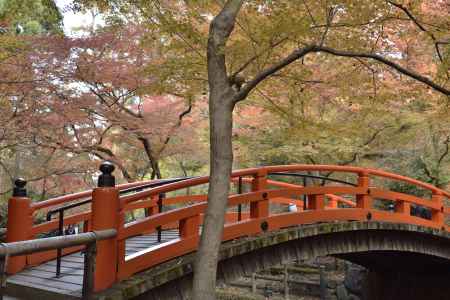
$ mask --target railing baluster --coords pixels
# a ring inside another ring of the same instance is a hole
[[[82,299],[84,300],[88,300],[90,299],[94,289],[94,280],[95,266],[96,246],[96,242],[86,244],[86,249],[84,255],[84,272],[83,276]]]
[[[263,199],[257,202],[250,203],[250,218],[263,218],[269,216],[269,200],[267,197],[267,193],[263,193]],[[267,189],[267,172],[265,169],[261,169],[254,176],[252,183],[252,191],[259,191]]]
[[[323,210],[325,207],[325,200],[324,195],[309,195],[308,198],[308,209],[313,210]]]
[[[200,220],[199,215],[196,215],[179,221],[179,234],[181,238],[184,238],[194,236],[198,236],[199,234],[199,230],[198,228],[200,224]]]
[[[306,211],[308,206],[307,203],[307,195],[305,194],[303,194],[303,211]],[[303,187],[306,187],[307,185],[307,178],[305,177],[303,177]]]
[[[358,177],[358,187],[362,187],[367,189],[367,193],[361,194],[356,195],[356,206],[357,208],[366,209],[371,209],[372,207],[372,197],[368,194],[369,190],[369,186],[370,180],[369,175],[366,173],[360,173]]]
[[[0,300],[3,300],[4,293],[6,288],[6,283],[7,279],[6,274],[6,270],[8,258],[7,254],[6,256],[0,256]]]
[[[238,183],[238,194],[242,194],[242,176],[239,176]],[[242,204],[238,204],[238,222],[242,220]]]
[[[397,213],[404,214],[409,216],[411,211],[411,205],[409,202],[400,200],[396,200],[395,202],[394,209],[395,213]]]
[[[442,226],[444,226],[444,218],[443,195],[440,193],[436,193],[435,191],[432,196],[432,201],[440,208],[437,210],[432,209],[431,219],[432,221],[437,223]]]
[[[63,236],[64,234],[64,210],[60,210],[59,213],[59,217],[58,234],[59,236]],[[56,277],[60,277],[61,264],[62,248],[58,248],[57,251],[57,256],[56,273]]]
[[[158,213],[161,213],[163,209],[163,199],[165,198],[165,194],[161,193],[158,196]],[[158,226],[157,229],[157,239],[158,243],[161,243],[162,237],[162,226]]]

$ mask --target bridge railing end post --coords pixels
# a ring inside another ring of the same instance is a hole
[[[92,197],[92,230],[117,229],[119,233],[120,219],[121,216],[120,211],[119,192],[115,185],[115,179],[112,173],[115,168],[111,163],[105,162],[100,167],[101,174],[98,180],[98,187],[93,190]],[[119,259],[118,254],[118,242],[117,237],[110,239],[97,242],[96,264],[94,278],[94,291],[97,292],[105,289],[111,286],[116,281],[117,275],[117,267]]]
[[[23,178],[19,178],[14,181],[15,186],[13,190],[13,195],[8,201],[8,214],[6,238],[7,243],[28,240],[30,237],[33,224],[33,219],[31,207],[31,199],[27,197],[27,192],[25,187],[27,182]],[[7,271],[8,274],[14,274],[24,269],[26,265],[26,255],[12,257],[8,260]]]

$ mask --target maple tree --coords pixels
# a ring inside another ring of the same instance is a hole
[[[195,135],[195,119],[191,117],[192,109],[191,100],[178,95],[173,89],[170,93],[162,91],[154,84],[159,78],[150,79],[141,75],[150,62],[155,64],[161,57],[139,44],[143,28],[129,26],[118,31],[117,27],[102,31],[88,37],[70,38],[59,35],[43,36],[24,36],[15,40],[23,46],[22,52],[15,48],[15,55],[6,58],[2,66],[1,87],[4,115],[11,118],[5,118],[4,128],[8,130],[10,145],[6,145],[6,136],[1,139],[7,149],[19,144],[22,150],[20,165],[14,164],[10,154],[5,154],[2,166],[9,179],[1,192],[5,194],[11,190],[11,180],[18,175],[13,169],[21,169],[21,176],[40,183],[30,185],[31,189],[42,184],[42,196],[51,188],[54,195],[92,186],[92,176],[98,168],[93,162],[94,158],[115,162],[126,181],[133,181],[149,177],[162,177],[159,165],[162,159],[189,151]],[[62,179],[66,173],[74,175],[73,180]],[[74,184],[80,177],[85,179],[83,184]]]
[[[215,278],[217,252],[219,247],[233,158],[232,140],[233,112],[236,104],[248,98],[257,101],[258,93],[267,94],[267,90],[275,94],[273,108],[282,111],[284,103],[292,105],[285,111],[287,124],[291,127],[296,123],[294,112],[301,110],[304,115],[299,121],[306,132],[311,128],[332,128],[339,121],[348,129],[357,124],[370,124],[369,130],[352,130],[341,141],[356,145],[341,155],[352,153],[350,158],[365,155],[361,150],[375,141],[381,133],[388,132],[393,122],[374,119],[370,123],[364,120],[370,113],[370,104],[381,103],[398,112],[397,105],[421,94],[430,94],[430,102],[437,103],[448,97],[448,20],[443,0],[433,4],[428,1],[407,2],[379,1],[247,1],[231,0],[222,5],[213,1],[187,3],[182,1],[123,2],[82,0],[77,2],[86,5],[96,4],[109,12],[118,24],[135,16],[161,35],[165,50],[176,52],[179,57],[158,66],[157,73],[165,72],[167,77],[184,84],[189,80],[191,84],[199,83],[191,78],[208,76],[211,157],[210,180],[207,210],[194,277],[194,298],[213,299]],[[297,148],[310,156],[324,145],[325,138]],[[201,84],[190,88],[199,94],[204,88]],[[286,90],[294,91],[291,95],[281,94]],[[383,108],[378,106],[378,113],[383,114]],[[174,71],[173,64],[178,64],[179,68]],[[209,34],[205,25],[210,22]],[[309,100],[312,105],[303,105]],[[360,112],[356,117],[351,113]],[[328,82],[324,87],[320,82]],[[309,134],[316,140],[314,133]],[[295,89],[303,90],[300,94]]]
[[[58,128],[63,139],[39,132],[44,145],[53,145],[71,152],[89,153],[114,160],[123,173],[136,156],[130,156],[129,160],[117,158],[119,152],[138,153],[138,149],[149,149],[142,137],[150,141],[151,149],[145,152],[149,161],[159,160],[162,153],[157,149],[166,149],[164,135],[179,127],[180,116],[207,93],[209,98],[210,132],[210,180],[207,211],[194,276],[194,299],[213,299],[216,269],[234,151],[241,167],[255,163],[288,163],[292,161],[377,164],[394,165],[396,155],[393,150],[404,151],[428,179],[439,185],[445,184],[444,164],[448,161],[448,136],[445,123],[437,122],[432,126],[426,127],[430,120],[445,118],[449,91],[449,41],[448,4],[444,1],[257,1],[227,0],[224,4],[213,1],[134,1],[80,0],[74,4],[89,8],[95,5],[105,14],[105,19],[114,32],[102,32],[99,37],[76,42],[68,40],[59,40],[58,45],[65,45],[65,57],[52,66],[49,75],[64,79],[57,84],[47,79],[45,95],[66,106],[53,106],[48,113],[50,118],[58,118],[56,124],[80,124],[76,129],[64,126]],[[167,94],[173,99],[182,99],[182,108],[172,117],[171,125],[159,130],[157,111],[165,112],[164,104],[149,118],[139,111],[146,99],[167,100]],[[70,88],[70,84],[81,82],[85,90]],[[90,137],[85,141],[74,141],[75,134]],[[70,57],[70,49],[77,49],[77,57]],[[152,171],[157,174],[158,166],[150,163]],[[241,147],[233,149],[233,138]],[[143,30],[132,38],[136,28]],[[97,147],[105,145],[109,153]],[[47,128],[53,128],[55,122],[50,122]],[[424,110],[416,106],[430,106]],[[237,122],[233,130],[233,116]]]
[[[87,38],[58,42],[68,47],[63,52],[69,53],[76,51],[76,57],[67,57],[56,65],[48,66],[47,82],[51,82],[50,78],[59,78],[58,84],[49,86],[53,103],[49,113],[53,123],[71,125],[61,127],[59,135],[41,133],[41,146],[57,147],[76,153],[89,153],[99,158],[110,160],[116,164],[127,181],[133,181],[146,175],[149,168],[153,171],[151,178],[162,176],[159,167],[159,160],[165,152],[169,152],[172,138],[178,135],[182,126],[188,124],[187,118],[192,108],[190,101],[180,97],[173,93],[160,95],[152,91],[153,82],[158,78],[150,79],[142,75],[143,69],[153,60],[155,55],[138,44],[140,32],[138,28],[127,28],[120,33],[116,30],[105,31]],[[146,157],[141,155],[131,156],[132,152],[139,153],[143,150]]]

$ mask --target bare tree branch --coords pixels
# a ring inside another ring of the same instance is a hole
[[[271,46],[267,48],[256,54],[252,57],[234,72],[230,77],[232,79],[234,78],[240,73],[244,70],[253,62],[257,59],[267,51],[272,49],[275,47],[276,47],[288,39],[289,38],[285,37],[274,43],[270,45]]]
[[[308,45],[303,48],[295,50],[288,56],[258,74],[251,80],[247,82],[235,96],[234,101],[237,102],[244,100],[253,89],[260,83],[280,70],[306,55],[310,53],[322,52],[341,57],[364,58],[373,59],[386,65],[409,77],[421,82],[439,92],[447,96],[450,96],[450,90],[436,83],[428,78],[406,68],[378,54],[359,52],[352,52],[343,50],[339,50],[323,46],[313,45]]]
[[[336,9],[333,7],[332,6],[328,12],[326,19],[326,26],[319,43],[322,46],[324,43],[328,32],[332,24],[334,17],[336,13]]]
[[[443,153],[441,155],[438,160],[438,165],[439,167],[444,158],[448,155],[449,151],[450,136],[448,136],[444,143],[445,145],[445,149]]]

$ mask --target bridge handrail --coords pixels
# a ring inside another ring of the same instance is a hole
[[[67,195],[60,196],[42,201],[32,203],[31,206],[32,209],[35,210],[46,208],[62,204],[76,200],[89,200],[92,194],[92,189],[85,191]],[[150,184],[157,183],[162,180],[145,180],[147,181],[128,183],[117,185],[117,188],[121,191],[131,188],[140,188]]]
[[[299,164],[295,165],[267,166],[266,167],[252,168],[234,171],[231,175],[231,179],[246,176],[257,176],[257,174],[266,174],[274,172],[301,171],[323,171],[344,172],[353,173],[362,176],[367,176],[371,175],[405,182],[411,184],[418,186],[431,191],[433,194],[440,195],[450,198],[450,193],[434,186],[405,176],[399,175],[384,171],[374,169],[348,166],[320,165],[308,165]],[[209,176],[203,176],[185,180],[181,182],[171,183],[158,187],[149,189],[145,191],[137,192],[131,195],[123,196],[121,198],[121,205],[125,206],[129,203],[141,200],[144,198],[153,196],[161,193],[165,193],[185,188],[193,187],[203,184],[207,184],[209,181]]]
[[[267,179],[269,180],[266,181],[268,186],[277,187],[282,188],[280,187],[289,188],[296,188],[303,187],[303,185],[297,184],[288,183],[279,181],[271,180]],[[353,207],[355,206],[355,203],[350,200],[341,197],[336,195],[330,194],[325,194],[325,196],[337,202],[337,203],[341,203]],[[252,183],[254,179],[248,178],[241,178],[242,183]],[[236,183],[239,180],[236,178],[232,178],[232,182]],[[309,175],[304,175],[305,177],[309,177]],[[302,200],[298,200],[296,201],[300,201],[304,202]],[[317,175],[313,177],[317,178]],[[288,175],[289,174],[282,174],[284,175]],[[277,173],[281,175],[282,173]],[[343,183],[342,180],[341,183]]]
[[[104,230],[94,231],[72,235],[68,235],[38,239],[7,243],[0,243],[0,257],[9,255],[12,256],[23,255],[60,248],[64,248],[88,244],[94,242],[112,238],[117,235],[117,229],[108,229]]]
[[[264,197],[269,199],[278,197],[289,196],[339,194],[357,195],[363,193],[366,189],[359,187],[321,186],[313,186],[309,187],[288,188],[280,189],[270,189],[245,193],[244,194],[230,195],[229,198],[228,206],[235,206],[239,204],[247,204],[254,202],[262,201]],[[161,226],[195,216],[204,212],[207,202],[201,202],[192,205],[153,215],[125,225],[123,231],[119,232],[118,240],[122,240],[139,234],[144,230],[154,229]],[[442,208],[431,201],[424,200],[420,198],[403,193],[393,192],[375,188],[369,188],[369,194],[382,197],[385,199],[395,201],[403,201],[423,206],[439,212]]]
[[[367,176],[371,175],[401,181],[418,186],[431,191],[435,194],[443,195],[450,199],[450,193],[434,186],[405,176],[399,175],[384,171],[374,169],[357,167],[345,166],[323,165],[307,165],[300,164],[296,165],[269,166],[239,170],[232,172],[231,178],[235,178],[243,176],[253,176],[259,173],[267,174],[273,172],[300,171],[323,171],[344,172],[353,173],[362,176]],[[132,195],[121,197],[122,204],[124,205],[141,199],[147,197],[161,193],[165,193],[181,189],[208,183],[209,181],[209,176],[202,176],[180,182],[167,184],[156,188],[152,188],[142,192],[138,192]]]
[[[423,188],[450,198],[450,193],[444,190],[438,188],[430,184],[422,182],[418,180],[408,177],[400,175],[385,171],[375,169],[371,168],[366,168],[347,166],[323,165],[315,165],[297,164],[295,165],[289,165],[271,166],[263,167],[269,172],[275,172],[298,171],[324,171],[343,172],[354,173],[362,176],[365,175],[370,175],[402,181],[414,185],[419,186]]]
[[[205,210],[207,206],[206,201],[185,207],[153,215],[126,225],[119,229],[118,242],[124,244],[126,239],[169,223],[180,222],[180,238],[169,243],[162,248],[154,248],[155,254],[145,251],[126,257],[124,251],[119,258],[119,277],[124,278],[134,273],[180,255],[192,252],[198,238],[198,218]],[[388,212],[373,208],[326,209],[325,207],[316,206],[307,211],[288,213],[271,214],[252,217],[246,220],[225,226],[223,240],[227,240],[257,233],[262,231],[273,230],[296,224],[306,224],[313,221],[348,220],[380,220],[396,222],[407,222],[429,227],[448,230],[448,227],[438,221],[425,219],[410,215],[410,211],[394,212]],[[306,187],[258,190],[240,194],[236,194],[228,196],[228,206],[233,206],[244,204],[267,202],[276,197],[290,197],[303,195],[318,196],[323,196],[328,193],[335,195],[339,194],[358,195],[367,193],[385,197],[394,201],[408,202],[427,207],[434,211],[438,211],[442,209],[434,203],[417,197],[401,193],[387,191],[375,188],[334,186],[312,186]],[[187,224],[191,224],[189,229],[185,228]],[[183,235],[181,231],[190,232]],[[268,224],[263,228],[264,223]]]
[[[96,243],[100,241],[111,239],[117,236],[117,229],[107,229],[105,230],[101,230],[72,235],[45,238],[7,243],[0,243],[0,299],[3,299],[3,294],[6,283],[4,280],[6,271],[6,257],[13,256],[26,255],[51,250],[86,245],[84,259],[84,263],[82,293],[82,299],[91,299],[90,296],[94,290],[95,254]]]
[[[252,176],[260,172],[270,173],[271,172],[306,171],[321,171],[344,172],[354,173],[360,175],[371,175],[401,181],[415,185],[431,191],[435,194],[440,194],[450,199],[450,193],[434,186],[408,177],[392,173],[375,169],[347,166],[323,165],[312,165],[298,164],[294,165],[268,166],[256,168],[252,168],[234,171],[231,176],[234,178],[245,176]],[[210,178],[206,176],[194,178],[185,180],[181,183],[170,183],[159,188],[149,190],[135,193],[135,194],[122,197],[123,204],[125,204],[139,200],[147,196],[208,183]],[[32,203],[31,206],[32,211],[58,205],[77,200],[88,200],[93,190],[88,190],[82,192],[58,197],[38,202]],[[158,180],[146,180],[148,181],[121,184],[116,187],[120,190],[125,190],[129,188],[139,187],[158,182]]]
[[[296,164],[298,165],[271,166],[252,168],[234,171],[231,176],[234,180],[240,177],[246,177],[244,181],[254,180],[247,177],[254,177],[260,174],[265,174],[295,171],[320,171],[347,172],[367,176],[371,175],[406,182],[423,188],[429,190],[435,194],[444,196],[450,198],[450,193],[426,183],[407,177],[379,170],[366,168],[347,166],[321,165],[310,165]],[[190,178],[184,180],[165,184],[161,186],[140,191],[127,195],[121,196],[121,202],[126,211],[150,206],[155,204],[155,201],[141,202],[132,206],[126,205],[132,202],[138,201],[150,196],[208,183],[210,178],[206,176]],[[32,211],[76,200],[84,199],[88,199],[92,190],[59,197],[31,204]],[[142,187],[160,182],[159,180],[152,180],[148,181],[123,184],[116,187],[121,191],[125,191],[128,189],[138,189]],[[64,221],[65,225],[88,220],[90,217],[83,213],[70,216]],[[55,229],[56,225],[53,220],[48,223],[43,223],[42,226],[36,224],[33,229],[33,233],[39,233],[46,229]],[[338,202],[353,206],[355,205],[350,201],[332,194],[327,194],[326,196]],[[430,207],[429,203],[421,201],[416,198],[416,204],[423,206]],[[450,208],[444,207],[443,211],[446,215],[450,214]],[[176,202],[176,198],[173,199],[169,198],[167,202]],[[197,201],[201,201],[201,195],[197,195]],[[415,201],[409,201],[411,204]]]
[[[132,202],[140,200],[147,197],[177,190],[196,186],[209,183],[209,176],[200,176],[198,177],[190,178],[179,182],[171,183],[158,187],[149,189],[145,191],[137,192],[132,195],[122,196],[121,199],[121,205],[125,205]],[[252,176],[261,173],[262,168],[250,168],[232,172],[231,177],[233,178],[243,176]]]

